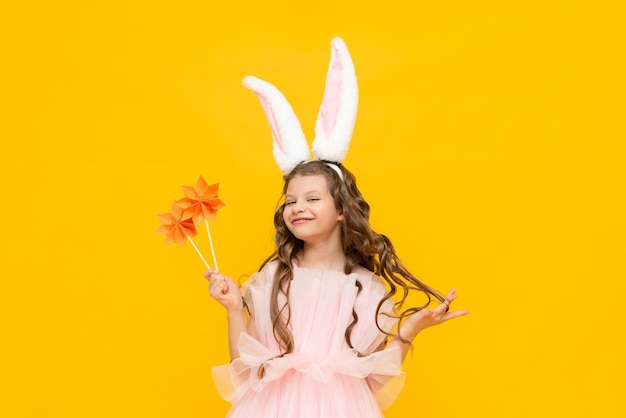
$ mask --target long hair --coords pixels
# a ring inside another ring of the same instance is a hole
[[[329,192],[334,200],[336,207],[344,216],[341,226],[341,240],[346,258],[344,273],[349,274],[359,265],[373,272],[387,284],[387,292],[378,304],[375,319],[378,329],[389,336],[398,338],[406,343],[412,344],[398,335],[383,330],[378,323],[378,318],[381,307],[388,300],[399,294],[398,300],[394,302],[397,316],[401,321],[408,316],[428,306],[434,298],[442,302],[444,298],[439,292],[423,283],[407,269],[399,259],[391,242],[387,237],[374,231],[369,223],[370,207],[357,187],[355,176],[340,164],[316,160],[300,163],[288,174],[284,176],[283,198],[291,180],[297,176],[323,175],[327,182]],[[281,203],[275,212],[274,223],[276,229],[275,250],[261,265],[261,269],[269,262],[277,260],[277,267],[273,283],[270,305],[270,315],[276,340],[283,351],[281,355],[293,352],[293,338],[289,329],[290,316],[289,301],[289,288],[293,275],[293,266],[304,246],[303,241],[297,238],[288,230],[283,217],[285,206]],[[427,302],[423,305],[402,310],[403,305],[411,291],[421,292],[427,296]],[[353,308],[353,321],[347,329],[345,337],[349,346],[353,348],[350,339],[351,331],[358,320],[356,313]],[[338,175],[328,164],[336,164],[342,172],[343,180]],[[279,297],[282,293],[286,302],[279,307]],[[359,282],[356,286],[361,290]]]

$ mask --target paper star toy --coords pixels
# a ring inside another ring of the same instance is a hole
[[[179,205],[177,201],[173,202],[171,210],[171,213],[161,214],[157,217],[163,225],[155,232],[158,234],[166,235],[165,242],[166,245],[176,242],[179,246],[183,246],[187,238],[197,236],[197,231],[191,217],[186,213],[184,208]]]
[[[186,186],[181,186],[186,197],[177,202],[192,216],[195,225],[198,226],[205,220],[215,221],[217,210],[225,206],[223,202],[218,199],[218,193],[219,183],[208,185],[201,175],[197,181],[196,187]]]
[[[186,197],[174,202],[172,206],[171,213],[158,215],[158,217],[162,225],[155,233],[166,235],[165,245],[175,242],[182,246],[188,239],[200,257],[207,268],[211,268],[194,242],[191,238],[197,235],[197,226],[204,222],[206,227],[214,263],[216,271],[218,268],[213,243],[209,226],[208,220],[215,221],[217,210],[225,206],[223,202],[218,199],[218,191],[219,183],[208,185],[201,175],[196,184],[196,188],[189,186],[181,186]]]

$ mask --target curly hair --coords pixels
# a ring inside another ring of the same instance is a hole
[[[398,335],[383,330],[378,323],[379,312],[384,303],[399,293],[399,300],[395,302],[395,310],[400,321],[412,314],[428,306],[434,298],[441,302],[445,299],[438,291],[423,283],[407,269],[399,259],[391,242],[387,237],[374,231],[369,223],[370,207],[357,187],[355,176],[339,163],[315,160],[300,163],[288,174],[284,176],[283,199],[290,181],[297,176],[323,175],[327,182],[329,192],[334,200],[336,207],[344,216],[341,226],[341,239],[346,259],[344,267],[344,274],[350,274],[355,266],[359,265],[373,272],[387,284],[387,292],[378,304],[376,311],[376,324],[379,330],[389,337],[396,337],[406,343],[412,344]],[[274,214],[274,223],[276,230],[274,252],[261,264],[261,269],[268,263],[276,260],[278,264],[274,279],[270,304],[270,315],[273,323],[274,337],[283,351],[281,355],[293,352],[293,338],[289,329],[290,316],[289,307],[289,289],[293,274],[293,266],[304,247],[304,242],[296,237],[288,230],[283,217],[285,206],[280,204]],[[427,302],[423,305],[402,310],[403,305],[412,290],[426,294]],[[358,320],[357,314],[353,308],[353,321],[345,332],[346,343],[353,348],[350,338],[351,331]],[[336,164],[342,172],[343,180],[329,165]],[[285,297],[286,303],[279,307],[279,297],[282,293]],[[362,289],[357,281],[357,288]]]

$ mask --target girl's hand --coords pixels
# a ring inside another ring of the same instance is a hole
[[[209,293],[213,298],[230,312],[241,311],[243,307],[242,295],[238,285],[230,278],[221,274],[214,269],[210,269],[203,275],[209,282]]]
[[[448,294],[442,304],[432,309],[423,309],[409,316],[405,321],[400,330],[401,337],[406,339],[412,341],[419,332],[429,327],[435,326],[452,319],[469,314],[467,310],[450,311],[449,308],[451,304],[456,298],[456,290],[452,289]]]

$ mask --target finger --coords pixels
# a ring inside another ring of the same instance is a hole
[[[210,281],[211,280],[211,276],[215,274],[216,272],[216,270],[214,269],[209,269],[204,273],[204,277],[208,280]]]
[[[224,276],[217,272],[213,272],[209,277],[209,282],[212,283],[225,283],[225,276]]]
[[[469,310],[457,310],[455,311],[451,311],[447,312],[444,316],[443,321],[447,321],[456,318],[470,314]]]
[[[218,289],[214,295],[212,295],[216,300],[221,301],[225,300],[228,296],[228,293],[223,291],[220,289]]]
[[[454,288],[450,290],[447,295],[446,298],[449,302],[452,302],[457,297],[456,292],[456,288],[455,290]]]
[[[446,299],[444,299],[439,306],[437,306],[434,310],[437,314],[442,315],[448,312],[450,307],[450,304],[448,300]]]
[[[217,293],[217,286],[215,282],[213,282],[209,284],[209,294],[213,297],[215,297]]]
[[[210,277],[209,281],[209,285],[210,289],[221,289],[225,286],[227,287],[225,280],[217,275],[219,274],[215,274]]]
[[[216,299],[220,299],[220,298],[228,293],[228,288],[225,284],[221,283],[216,283],[210,287],[209,293]]]
[[[447,306],[444,308],[445,312],[448,312],[450,308],[451,303],[455,300],[457,296],[456,293],[456,289],[452,288],[448,293],[446,297],[442,302],[442,306],[443,305]]]

